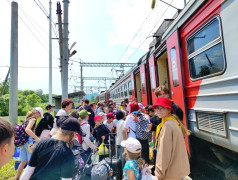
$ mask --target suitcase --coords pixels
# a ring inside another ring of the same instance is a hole
[[[122,172],[123,174],[122,167],[122,163],[121,159],[120,159],[113,157],[112,158],[112,159],[108,157],[109,158],[105,158],[105,161],[109,164],[113,171],[113,177],[116,177],[116,180],[122,180]]]
[[[105,161],[109,164],[113,171],[113,177],[117,178],[115,179],[118,180],[122,180],[123,174],[122,166],[122,162],[121,159],[115,158],[117,157],[112,157],[112,153],[111,151],[112,149],[111,138],[110,139],[111,136],[115,136],[112,139],[114,139],[114,141],[116,140],[115,135],[117,134],[113,133],[108,133],[110,134],[109,136],[109,143],[110,149],[109,153],[110,151],[110,156],[106,158],[105,157]],[[114,143],[116,144],[115,141]]]

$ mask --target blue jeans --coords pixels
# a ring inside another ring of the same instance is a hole
[[[120,159],[121,159],[122,163],[122,169],[123,169],[126,161],[125,160],[123,156],[122,155],[124,152],[124,147],[120,146],[122,145],[117,145],[117,158]]]
[[[91,164],[91,151],[92,151],[89,147],[88,150],[83,152],[82,154],[81,152],[81,155],[85,164]]]

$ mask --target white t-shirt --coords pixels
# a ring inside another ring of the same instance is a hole
[[[123,141],[123,134],[122,133],[125,127],[125,121],[123,120],[119,120],[117,123],[117,134],[116,141],[116,145],[121,145],[121,141]]]
[[[109,124],[107,121],[107,120],[103,122],[107,127],[110,131],[111,132],[114,126],[115,128],[116,126],[116,125],[114,121],[113,121]]]
[[[126,118],[125,123],[125,129],[126,127],[129,131],[128,136],[129,139],[129,137],[136,138],[136,136],[134,132],[136,132],[136,124],[133,116],[129,114]]]

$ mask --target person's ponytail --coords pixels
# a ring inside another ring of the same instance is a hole
[[[173,114],[171,115],[178,121],[179,125],[181,128],[181,130],[183,134],[183,136],[188,135],[192,134],[191,133],[191,131],[187,129],[178,117],[177,115]]]

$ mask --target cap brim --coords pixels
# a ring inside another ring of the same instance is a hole
[[[90,111],[89,113],[88,111],[88,115],[91,115]]]

